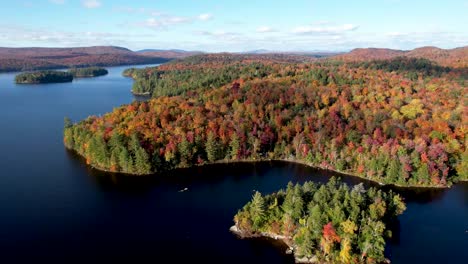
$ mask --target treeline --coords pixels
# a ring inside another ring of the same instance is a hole
[[[351,63],[352,66],[357,67],[362,67],[377,70],[383,70],[392,72],[395,71],[403,74],[412,80],[417,80],[419,76],[426,77],[430,76],[435,77],[439,77],[444,74],[450,72],[452,69],[448,67],[443,67],[427,59],[421,58],[397,57],[392,59],[386,60],[374,60],[356,63]]]
[[[245,55],[217,54],[215,55],[198,55],[168,63],[157,68],[152,68],[138,69],[132,68],[124,71],[123,75],[135,79],[132,90],[136,94],[148,94],[154,97],[180,95],[190,91],[196,90],[200,92],[204,90],[217,88],[229,83],[237,79],[251,80],[257,78],[264,78],[279,71],[271,69],[274,62],[278,66],[294,61],[311,61],[311,58],[300,56],[295,56],[278,54],[262,55]],[[207,67],[202,67],[205,65],[210,65]]]
[[[385,238],[391,236],[391,231],[387,227],[388,223],[395,220],[397,216],[405,212],[406,206],[401,197],[391,191],[386,192],[372,188],[365,190],[362,185],[357,185],[350,189],[347,185],[333,178],[326,184],[318,185],[308,181],[302,185],[288,183],[287,190],[281,190],[275,193],[263,196],[257,191],[251,200],[234,217],[235,224],[240,234],[247,237],[260,235],[277,236],[283,238],[285,242],[293,246],[296,258],[317,263],[384,263]]]
[[[108,74],[108,70],[104,68],[98,67],[88,67],[86,68],[75,68],[68,70],[75,78],[79,78],[94,77],[106,75]]]
[[[383,183],[390,183],[406,186],[446,186],[459,179],[468,179],[468,154],[466,148],[466,130],[464,126],[468,121],[467,108],[463,99],[466,84],[443,77],[413,81],[397,73],[360,68],[350,68],[345,64],[329,66],[310,64],[269,63],[264,69],[268,71],[261,77],[252,77],[264,71],[251,64],[240,70],[248,73],[218,88],[207,86],[198,88],[190,83],[184,84],[194,89],[177,96],[161,96],[145,102],[137,102],[117,108],[102,117],[91,117],[74,125],[68,125],[65,129],[65,145],[81,154],[92,166],[106,170],[137,174],[152,173],[170,169],[220,161],[272,159],[295,160],[314,166],[352,174]],[[180,78],[189,83],[196,79],[187,74],[184,78],[174,74],[167,92],[175,92],[183,83]],[[203,63],[195,68],[223,68]],[[146,71],[165,71],[160,68],[151,68]],[[180,69],[186,69],[186,65],[181,64]]]
[[[73,75],[68,72],[46,70],[48,71],[44,71],[28,72],[19,74],[15,76],[15,82],[19,84],[35,84],[48,83],[52,83],[71,82],[73,79]]]
[[[194,90],[200,91],[217,88],[229,83],[238,78],[262,78],[267,76],[271,71],[267,66],[260,63],[254,63],[247,65],[231,65],[220,68],[209,68],[187,69],[164,71],[151,71],[150,74],[145,74],[145,69],[133,72],[132,76],[136,77],[133,85],[132,92],[139,94],[144,93],[150,94],[154,97],[179,95]]]

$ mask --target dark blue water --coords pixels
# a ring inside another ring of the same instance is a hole
[[[109,68],[110,75],[89,79],[76,79],[72,83],[37,85],[17,85],[13,83],[14,74],[0,74],[0,263],[204,263],[292,263],[292,258],[284,253],[283,245],[263,240],[240,240],[228,232],[233,216],[250,198],[254,189],[266,193],[285,187],[288,182],[326,181],[331,174],[294,164],[271,163],[216,165],[175,171],[152,177],[128,177],[95,171],[86,166],[79,157],[65,150],[62,143],[63,118],[67,116],[77,121],[92,115],[98,115],[110,111],[114,107],[136,100],[130,93],[132,80],[120,76],[125,67]],[[408,209],[394,226],[394,237],[389,243],[387,254],[394,263],[466,263],[468,256],[468,184],[459,184],[450,189],[422,191],[410,190],[401,191],[408,203]],[[351,184],[359,183],[358,179],[347,177],[346,181]],[[182,193],[177,191],[186,187],[190,190]]]

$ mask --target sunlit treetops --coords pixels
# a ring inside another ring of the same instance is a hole
[[[391,191],[386,192],[372,188],[367,190],[361,185],[357,185],[351,188],[331,177],[327,184],[315,184],[311,182],[307,182],[302,185],[289,183],[286,189],[264,196],[256,191],[251,199],[234,217],[237,234],[246,237],[263,236],[278,237],[294,249],[296,259],[318,263],[384,263],[385,238],[391,237],[391,231],[387,226],[406,210],[406,206],[401,197]]]
[[[384,183],[390,183],[406,186],[446,186],[455,181],[468,178],[468,155],[466,149],[466,127],[468,115],[466,104],[466,79],[458,73],[448,72],[435,77],[418,73],[418,78],[408,78],[404,72],[380,70],[364,67],[351,67],[347,64],[259,61],[237,66],[228,65],[221,69],[235,68],[231,72],[210,67],[221,63],[213,58],[208,63],[194,64],[196,69],[168,70],[168,67],[177,68],[179,64],[175,63],[159,68],[146,68],[145,72],[162,73],[150,86],[154,99],[122,106],[101,117],[91,117],[65,129],[65,145],[85,157],[88,163],[100,169],[137,174],[152,173],[170,169],[223,161],[271,159],[296,160],[314,166],[351,174]],[[218,60],[226,60],[223,54]],[[186,67],[187,62],[180,62]]]

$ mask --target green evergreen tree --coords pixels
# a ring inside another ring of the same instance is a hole
[[[301,256],[311,257],[313,253],[314,243],[312,236],[309,229],[305,227],[300,227],[294,237],[294,241],[297,246],[297,253],[300,257]]]
[[[73,149],[75,146],[73,130],[73,125],[71,120],[67,117],[65,117],[64,120],[64,143],[67,148]]]
[[[415,178],[418,182],[422,182],[426,184],[429,184],[430,182],[430,176],[428,167],[427,163],[421,163],[421,165],[416,172]]]
[[[401,165],[398,159],[399,158],[394,158],[392,159],[391,159],[386,171],[386,182],[397,182],[399,178],[399,176],[401,169]]]
[[[191,153],[191,146],[189,141],[184,137],[182,141],[179,144],[179,145],[178,149],[180,154],[182,164],[183,162],[184,164],[185,165],[190,165],[190,161],[192,156]]]
[[[134,172],[133,160],[128,151],[126,148],[123,148],[119,154],[119,166],[123,172],[130,173]]]
[[[109,140],[108,144],[111,150],[113,150],[117,148],[123,148],[124,146],[124,139],[122,135],[116,132],[113,132],[110,139]]]
[[[119,148],[114,148],[111,150],[110,161],[110,166],[111,170],[118,171],[122,170],[121,169],[119,165],[119,156],[121,149]]]
[[[110,156],[108,152],[106,144],[101,134],[96,134],[91,138],[88,149],[88,154],[91,159],[91,163],[105,169],[109,168],[109,160]]]
[[[260,194],[257,190],[253,196],[251,203],[251,212],[250,212],[253,218],[254,228],[258,229],[262,223],[264,214],[265,214],[265,203],[264,199],[261,194]]]
[[[149,161],[149,156],[145,150],[141,147],[139,147],[135,152],[135,163],[134,167],[135,171],[139,174],[147,174],[151,173],[151,165]]]
[[[239,158],[238,153],[239,155],[240,146],[240,142],[238,137],[236,133],[233,133],[229,146],[230,146],[230,155],[231,159],[235,160]]]
[[[217,160],[218,154],[217,156],[218,150],[218,145],[215,138],[215,135],[210,131],[208,134],[206,143],[205,144],[205,153],[206,151],[208,161],[213,162]]]

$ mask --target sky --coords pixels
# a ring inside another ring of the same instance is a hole
[[[214,52],[239,52],[266,49],[272,51],[346,51],[356,48],[376,47],[408,50],[423,46],[436,46],[442,48],[453,48],[468,45],[468,0],[302,0],[290,0],[284,1],[268,0],[140,0],[127,1],[119,0],[2,0],[0,4],[0,47],[63,47],[109,45],[126,47],[133,50],[148,49],[178,49]]]

